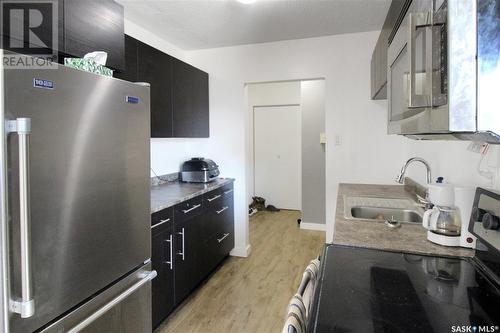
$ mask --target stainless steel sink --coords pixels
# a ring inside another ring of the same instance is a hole
[[[351,208],[351,214],[353,218],[385,221],[391,219],[395,220],[399,222],[407,222],[422,223],[422,217],[415,211],[407,209],[376,207],[356,206]]]
[[[403,223],[421,223],[422,221],[423,209],[418,206],[416,202],[410,199],[402,198],[365,197],[349,196],[344,196],[344,215],[346,219],[365,221],[383,221],[392,220]]]

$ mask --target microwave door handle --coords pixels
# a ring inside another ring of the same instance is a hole
[[[416,57],[416,32],[418,27],[423,27],[430,28],[431,26],[430,13],[410,13],[408,17],[409,22],[408,33],[408,43],[407,45],[409,53],[409,71],[408,94],[408,107],[411,108],[430,106],[432,86],[431,74],[432,72],[432,44],[430,38],[426,38],[426,69],[425,67],[426,75],[426,82],[424,95],[417,95],[415,90],[416,86],[416,71],[415,67]]]
[[[432,52],[430,52],[431,64],[432,85],[431,89],[432,93],[432,105],[433,107],[445,105],[447,102],[447,94],[440,89],[442,85],[446,84],[447,73],[445,71],[446,66],[441,62],[446,62],[447,49],[446,34],[442,35],[441,30],[447,31],[447,10],[440,10],[434,14],[433,19],[431,36]],[[439,52],[435,52],[435,48],[439,48]]]
[[[31,118],[18,118],[14,120],[7,121],[6,131],[10,134],[12,133],[17,134],[18,138],[19,162],[19,219],[20,231],[21,281],[21,300],[10,300],[10,311],[20,314],[21,318],[28,318],[34,315],[35,309],[33,290],[32,273],[31,245],[30,214],[30,195],[29,172],[30,167],[29,160],[29,148],[31,129]]]

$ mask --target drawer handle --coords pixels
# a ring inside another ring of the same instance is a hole
[[[170,221],[170,218],[166,218],[168,219],[160,220],[160,222],[152,226],[151,229],[155,228],[161,225]]]
[[[219,239],[217,239],[218,243],[220,243],[231,234],[229,233],[224,233],[223,237],[222,237]]]
[[[229,194],[233,192],[233,189],[232,189],[225,191],[224,194]]]
[[[169,265],[171,271],[172,269],[173,271],[173,236],[171,233],[168,240],[165,240],[165,242],[169,243],[170,259],[171,260],[164,262]]]
[[[196,205],[191,208],[186,210],[182,210],[183,213],[186,214],[202,206],[200,205],[202,204],[198,204]]]
[[[207,199],[210,203],[211,202],[221,197],[221,195],[215,195],[214,197]]]
[[[229,208],[228,206],[224,206],[221,210],[216,211],[217,214],[219,214],[223,212]]]

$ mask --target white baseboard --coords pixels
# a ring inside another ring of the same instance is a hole
[[[326,224],[313,223],[309,223],[301,222],[300,225],[300,229],[311,230],[322,231],[326,231]]]
[[[245,247],[236,247],[231,250],[230,254],[231,256],[242,257],[247,257],[250,255],[251,251],[251,245],[249,244]]]

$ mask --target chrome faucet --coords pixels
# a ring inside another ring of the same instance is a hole
[[[413,157],[406,161],[406,162],[403,166],[399,174],[396,178],[396,182],[402,184],[404,183],[404,179],[407,168],[411,163],[416,162],[420,162],[425,165],[427,173],[427,182],[429,185],[432,181],[431,170],[429,163],[425,160],[419,157]]]

